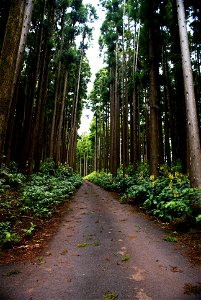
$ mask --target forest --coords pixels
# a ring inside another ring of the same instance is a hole
[[[97,72],[92,90],[88,93],[87,87],[91,77],[90,64],[86,54],[93,36],[93,25],[98,18],[95,7],[80,0],[2,0],[0,4],[0,186],[0,201],[2,217],[0,221],[0,241],[6,243],[17,239],[11,228],[11,218],[14,207],[19,209],[21,213],[32,213],[36,216],[52,215],[51,207],[59,204],[82,183],[82,177],[88,175],[87,179],[120,193],[122,203],[128,201],[142,205],[156,216],[171,221],[177,217],[201,225],[201,152],[200,148],[201,126],[201,13],[199,0],[100,0],[99,5],[105,13],[105,19],[102,25],[99,40],[100,53],[104,58],[104,67]],[[78,134],[83,107],[89,107],[94,115],[90,128],[90,133]],[[20,204],[11,196],[17,192],[18,197],[23,194]],[[29,231],[35,230],[32,222]]]

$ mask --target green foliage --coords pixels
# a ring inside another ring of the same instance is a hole
[[[19,242],[19,237],[17,233],[13,232],[13,230],[11,228],[11,223],[7,221],[3,222],[0,222],[0,243],[1,247],[6,247],[8,245],[13,244]]]
[[[25,184],[26,180],[26,176],[21,173],[17,173],[16,169],[14,169],[13,168],[12,173],[5,167],[4,166],[0,174],[0,193],[3,193],[7,190],[5,189],[14,188],[20,188]]]
[[[169,242],[177,242],[177,238],[175,237],[167,236],[169,237],[164,237],[162,240]]]
[[[177,162],[171,169],[166,165],[160,165],[160,174],[157,178],[153,175],[149,176],[149,166],[147,163],[141,164],[143,163],[138,164],[138,168],[134,176],[126,174],[123,178],[122,169],[119,170],[116,178],[109,173],[99,172],[94,172],[87,176],[87,179],[107,189],[123,193],[120,200],[121,204],[127,202],[140,205],[142,207],[149,213],[165,221],[171,222],[180,219],[188,219],[195,223],[200,224],[201,222],[201,217],[200,210],[192,210],[192,204],[197,207],[196,203],[200,201],[200,189],[190,189],[190,181],[187,175],[181,174],[181,165]],[[131,168],[130,172],[132,172]]]
[[[118,298],[118,295],[114,292],[107,292],[104,296],[104,300],[114,300]]]
[[[92,156],[92,146],[89,134],[83,133],[78,140],[77,145],[77,154],[79,158],[84,158],[85,154],[86,155],[91,158]]]
[[[32,222],[31,221],[31,226],[29,228],[22,230],[24,231],[26,235],[32,235],[34,231],[35,231],[37,226]]]
[[[201,225],[201,214],[199,214],[196,218],[196,222]]]
[[[129,260],[130,258],[129,254],[126,254],[122,256],[122,262],[125,262]]]
[[[79,248],[86,247],[90,245],[89,243],[81,243],[76,246]]]
[[[136,182],[134,177],[127,174],[126,175],[124,178],[120,171],[119,170],[118,175],[119,176],[115,177],[110,173],[106,173],[103,171],[99,173],[95,171],[93,172],[84,178],[94,183],[101,186],[106,189],[108,190],[112,190],[117,192],[121,192],[125,191],[125,189],[131,186]]]
[[[111,190],[111,188],[113,184],[113,180],[114,180],[112,175],[111,173],[97,172],[95,171],[93,172],[84,178],[91,181],[92,181],[92,182],[105,188],[106,189]]]
[[[30,182],[26,181],[26,177],[19,173],[10,173],[6,170],[0,173],[1,177],[0,184],[1,193],[0,212],[3,221],[0,220],[0,248],[10,247],[14,244],[19,242],[23,238],[32,235],[41,223],[40,219],[44,217],[48,217],[52,215],[58,205],[68,198],[82,183],[82,177],[72,171],[72,169],[65,164],[60,164],[56,165],[53,161],[48,161],[41,164],[40,173],[32,175],[32,179]],[[27,225],[27,218],[33,220]]]
[[[155,179],[150,175],[150,180],[152,184],[152,190],[149,196],[143,204],[145,208],[152,212],[152,214],[168,221],[172,221],[176,218],[180,218],[183,216],[191,215],[192,211],[190,205],[190,193],[191,195],[190,182],[187,176],[182,174],[177,171],[168,170],[166,166],[161,166],[160,171],[161,175]]]
[[[0,181],[0,193],[4,193],[6,189],[10,187],[10,186],[5,183],[5,179],[1,178]]]
[[[51,216],[53,211],[54,206],[59,204],[65,199],[69,197],[82,182],[82,178],[77,174],[72,172],[72,169],[65,165],[59,164],[58,166],[54,166],[51,161],[49,166],[47,162],[42,166],[41,170],[44,173],[35,174],[32,176],[32,180],[30,184],[25,187],[21,200],[22,204],[22,210],[31,212],[35,215],[39,216],[42,215]],[[50,175],[52,172],[54,176]]]

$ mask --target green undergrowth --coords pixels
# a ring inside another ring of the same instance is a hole
[[[14,244],[19,243],[22,239],[30,237],[38,228],[37,224],[42,222],[41,220],[51,217],[56,211],[58,206],[68,199],[83,182],[82,178],[66,165],[60,164],[57,165],[53,162],[47,162],[41,164],[40,172],[32,175],[31,181],[27,181],[26,176],[13,170],[8,171],[5,167],[0,174],[0,248],[9,248]]]
[[[190,188],[190,183],[188,175],[182,174],[179,163],[175,164],[171,169],[166,165],[161,165],[158,178],[149,174],[149,167],[147,163],[138,164],[138,168],[134,176],[131,168],[128,169],[127,173],[123,175],[121,168],[118,172],[118,174],[115,178],[111,173],[98,172],[94,172],[88,175],[86,179],[109,190],[117,192],[121,194],[120,203],[128,203],[138,205],[148,213],[164,221],[174,223],[178,223],[178,226],[185,228],[185,224],[189,226],[201,226],[201,195],[201,189],[194,189]]]

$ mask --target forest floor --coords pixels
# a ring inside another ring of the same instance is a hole
[[[49,221],[45,221],[41,226],[41,230],[37,231],[34,236],[20,245],[16,245],[12,250],[0,252],[0,300],[7,300],[90,300],[135,299],[144,300],[157,299],[161,300],[184,299],[201,299],[201,254],[195,246],[199,239],[186,234],[176,234],[168,226],[149,217],[133,206],[119,204],[118,195],[108,192],[86,180],[69,203],[65,203],[58,209],[58,213]],[[177,236],[177,243],[173,238]]]

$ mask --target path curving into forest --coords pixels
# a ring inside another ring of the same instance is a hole
[[[70,209],[66,213],[58,231],[41,254],[34,261],[2,266],[0,268],[0,300],[103,300],[105,295],[113,294],[114,298],[105,298],[122,300],[133,299],[147,300],[154,299],[160,300],[187,299],[201,299],[201,295],[189,295],[184,293],[189,287],[200,286],[201,282],[201,269],[192,266],[175,245],[162,240],[167,234],[152,221],[146,219],[142,214],[137,212],[131,207],[127,205],[121,205],[112,194],[91,183],[86,181],[76,193],[70,205]]]

